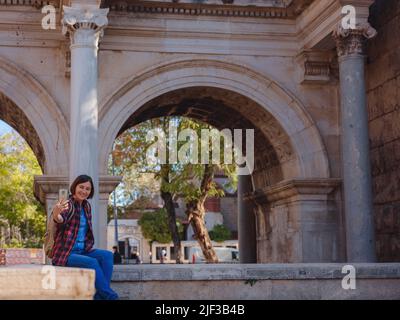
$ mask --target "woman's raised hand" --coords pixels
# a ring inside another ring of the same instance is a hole
[[[59,201],[58,201],[53,209],[53,214],[56,220],[61,223],[62,221],[63,223],[63,219],[60,213],[68,209],[68,201],[63,199]]]

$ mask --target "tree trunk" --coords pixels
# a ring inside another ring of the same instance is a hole
[[[190,220],[196,239],[199,244],[207,263],[218,263],[218,258],[212,245],[210,237],[206,228],[204,218],[205,214],[204,205],[197,200],[191,201],[187,204],[187,214],[190,218]]]
[[[164,201],[164,207],[166,210],[168,214],[168,223],[174,245],[174,249],[176,258],[176,263],[178,264],[182,263],[181,258],[181,241],[180,241],[178,229],[176,223],[176,216],[175,209],[172,196],[171,193],[161,191],[161,196]]]
[[[168,224],[172,237],[176,259],[177,264],[182,264],[181,249],[181,243],[178,230],[176,223],[176,214],[172,194],[169,192],[163,191],[165,185],[169,183],[169,176],[170,168],[168,164],[163,164],[161,171],[161,196],[164,202],[164,208],[166,209],[168,216]]]
[[[208,192],[212,185],[214,174],[214,166],[212,165],[206,164],[200,188],[201,196],[197,199],[189,201],[186,206],[186,212],[188,219],[191,223],[195,236],[201,248],[207,263],[218,263],[218,258],[213,248],[212,243],[205,225],[205,214],[204,203],[207,197]]]

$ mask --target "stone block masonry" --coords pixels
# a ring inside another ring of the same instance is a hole
[[[369,63],[367,65],[367,89],[370,149],[371,161],[376,247],[378,261],[384,262],[399,261],[400,257],[400,53],[400,45],[398,35],[400,31],[400,2],[396,0],[377,0],[371,7],[370,23],[377,29],[378,36],[370,42],[368,50]]]

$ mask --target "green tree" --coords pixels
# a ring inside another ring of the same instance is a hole
[[[169,139],[162,140],[162,135],[158,135],[157,141],[145,141],[149,131],[165,133],[167,137],[172,133],[168,131],[176,128],[177,133],[186,130],[196,133],[193,140],[189,135],[185,142],[178,140],[176,148],[180,152],[184,150],[187,159],[196,158],[200,160],[202,155],[200,146],[203,142],[200,137],[203,129],[215,129],[204,123],[183,117],[165,117],[146,121],[124,132],[117,140],[113,155],[119,168],[119,172],[124,172],[133,168],[139,169],[141,172],[152,173],[160,185],[160,192],[164,202],[164,207],[167,211],[169,228],[173,238],[175,252],[180,253],[180,241],[176,226],[176,218],[173,200],[179,197],[184,198],[186,203],[186,214],[193,228],[197,240],[202,250],[207,262],[217,262],[218,260],[214,250],[204,221],[205,215],[204,203],[208,196],[223,196],[224,192],[214,183],[214,172],[222,170],[231,180],[232,185],[236,186],[236,166],[232,164],[224,165],[212,164],[212,152],[209,153],[208,164],[196,163],[190,160],[183,163],[168,162],[170,154],[174,149]],[[166,159],[161,163],[148,163],[148,151],[156,144],[161,148],[156,148],[154,156]],[[215,143],[220,145],[220,156],[224,160],[222,155],[224,150],[220,137]],[[178,253],[177,262],[181,259]]]
[[[176,262],[181,264],[181,245],[174,204],[173,199],[174,195],[167,191],[165,186],[169,181],[170,166],[153,164],[147,162],[147,151],[153,142],[148,142],[146,138],[148,133],[154,129],[161,128],[168,131],[168,118],[150,119],[149,120],[129,129],[119,136],[116,141],[110,162],[110,170],[112,173],[112,165],[117,168],[116,174],[123,174],[123,180],[119,188],[122,189],[123,199],[125,205],[131,201],[136,201],[142,199],[151,199],[155,194],[160,193],[164,203],[164,208],[166,208],[168,225],[176,254]]]
[[[231,185],[235,187],[237,183],[235,164],[224,164],[224,162],[230,163],[224,157],[224,142],[219,131],[207,124],[191,119],[185,118],[181,118],[178,125],[178,132],[189,131],[195,134],[191,137],[189,133],[187,141],[179,141],[177,146],[178,152],[186,151],[186,162],[175,165],[169,164],[169,181],[163,185],[163,190],[182,197],[185,199],[186,207],[186,215],[193,229],[196,240],[197,240],[205,258],[208,263],[214,263],[218,262],[218,258],[213,247],[208,231],[205,225],[205,209],[204,204],[208,196],[219,197],[224,196],[224,191],[218,187],[214,180],[214,175],[216,171],[222,171],[231,180]],[[213,157],[214,150],[210,150],[210,145],[217,151],[216,154],[219,158],[219,164],[214,164]],[[207,150],[209,151],[208,158],[203,158],[202,149],[203,145],[207,146]],[[204,139],[202,133],[204,129],[212,134]],[[228,146],[232,155],[233,146]],[[203,163],[208,161],[208,165]],[[217,146],[219,146],[219,153],[218,151]]]
[[[222,242],[231,238],[231,232],[225,225],[219,224],[220,225],[215,225],[211,231],[209,231],[209,233],[211,240],[218,242]]]
[[[139,219],[138,223],[141,228],[143,234],[146,239],[149,239],[150,242],[156,241],[160,243],[168,243],[172,240],[172,236],[168,224],[168,215],[165,209],[163,208],[153,212],[148,212],[144,213],[142,217]],[[178,227],[179,232],[183,232],[183,227],[178,221]]]
[[[32,151],[24,140],[17,133],[13,132],[4,135],[0,137],[0,220],[3,221],[1,225],[0,242],[7,246],[12,245],[30,247],[40,247],[42,244],[42,238],[45,231],[46,218],[44,208],[35,198],[33,194],[33,176],[42,174],[40,167]]]

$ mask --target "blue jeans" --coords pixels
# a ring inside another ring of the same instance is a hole
[[[95,283],[96,293],[94,297],[95,300],[114,300],[118,299],[118,294],[112,290],[110,286],[111,278],[113,270],[113,255],[110,251],[98,249],[94,249],[90,252],[80,251],[72,251],[67,261],[67,267],[75,267],[91,269],[95,269]]]

